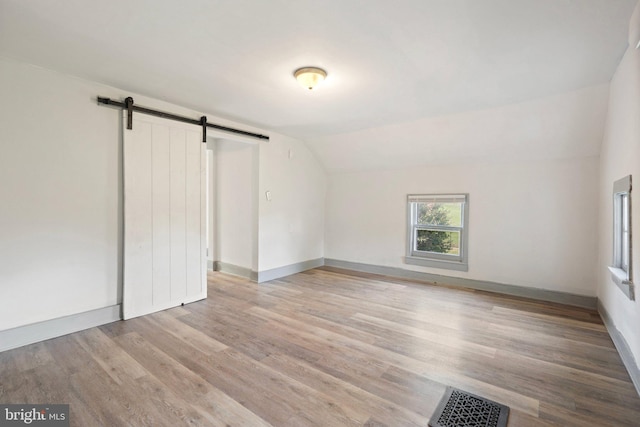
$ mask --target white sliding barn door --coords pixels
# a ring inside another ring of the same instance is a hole
[[[128,319],[205,298],[207,293],[206,276],[206,224],[205,211],[206,189],[206,156],[200,127],[136,113],[133,116],[133,130],[124,129],[124,267],[123,318]]]

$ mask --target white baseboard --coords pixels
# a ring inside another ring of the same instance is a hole
[[[224,262],[218,261],[213,261],[213,270],[245,278],[251,280],[257,280],[253,277],[257,277],[257,273],[248,268],[235,265]]]
[[[121,304],[115,305],[50,320],[0,331],[0,352],[20,347],[53,338],[65,335],[87,329],[116,321],[121,320]]]
[[[315,268],[320,267],[324,265],[324,258],[319,258],[317,259],[309,260],[284,266],[268,270],[257,272],[247,268],[231,264],[218,261],[214,261],[214,270],[217,271],[238,276],[260,283],[271,280],[273,280]]]
[[[626,340],[624,337],[615,326],[612,319],[600,301],[598,301],[598,311],[609,334],[629,374],[638,394],[640,395],[640,368],[637,364]]]
[[[257,282],[260,283],[267,281],[276,279],[305,271],[325,265],[324,258],[316,258],[318,259],[309,260],[280,267],[268,270],[258,272]]]

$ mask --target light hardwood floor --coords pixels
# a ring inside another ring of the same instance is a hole
[[[336,269],[322,268],[259,285],[221,273],[209,274],[209,299],[129,321],[117,322],[0,354],[0,403],[70,403],[73,426],[197,426],[425,426],[448,384],[511,406],[509,426],[640,426],[640,400],[596,311],[486,293],[411,282],[366,274],[352,275]]]

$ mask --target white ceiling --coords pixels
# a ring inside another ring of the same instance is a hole
[[[88,1],[84,0],[0,0],[0,55],[60,71],[304,139],[310,139],[435,116],[496,107],[609,82],[626,46],[627,23],[637,0],[268,0],[193,0],[183,1],[131,0]],[[323,66],[329,73],[325,86],[314,92],[306,92],[295,81],[291,73],[300,66]]]

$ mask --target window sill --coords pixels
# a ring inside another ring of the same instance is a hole
[[[632,281],[628,280],[628,276],[626,272],[620,268],[609,266],[608,268],[611,274],[611,277],[613,281],[623,292],[630,300],[634,300],[634,287]]]
[[[405,256],[404,260],[406,264],[428,267],[461,271],[468,271],[468,265],[466,262],[456,261],[450,261],[438,259],[424,258],[419,257]]]

